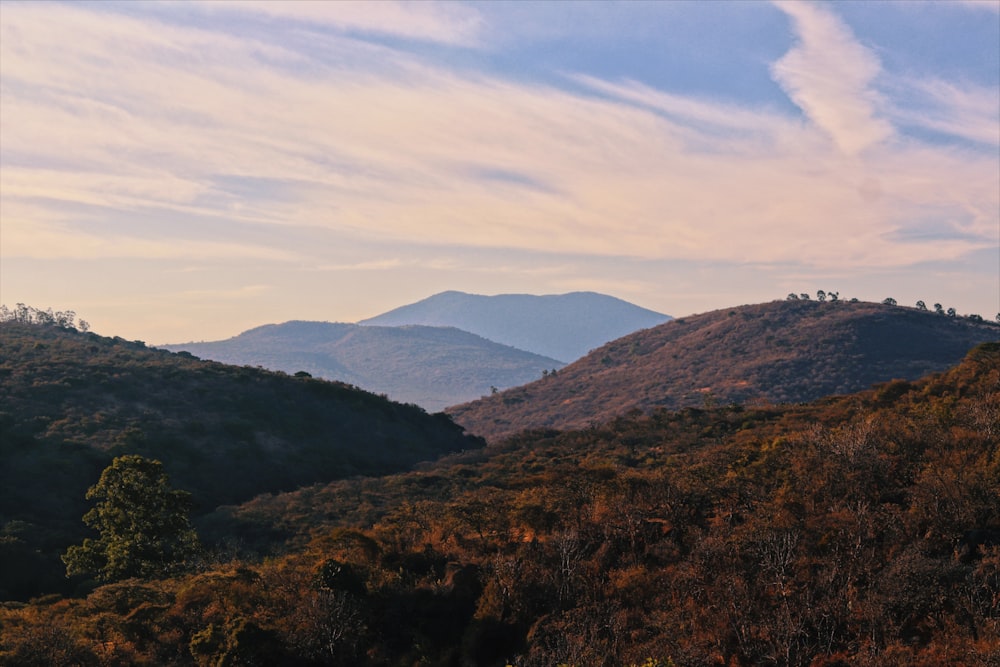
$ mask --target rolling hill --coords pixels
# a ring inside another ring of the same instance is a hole
[[[752,402],[795,403],[859,390],[893,379],[914,379],[955,365],[976,344],[1000,339],[1000,328],[994,324],[882,304],[849,302],[779,301],[715,311],[680,319],[615,340],[554,374],[535,382],[447,410],[451,416],[471,432],[493,440],[529,428],[582,428],[635,410]]]
[[[400,402],[416,404],[431,412],[489,394],[492,387],[503,388],[520,385],[540,377],[543,371],[562,368],[561,362],[500,344],[455,328],[423,326],[386,327],[336,323],[293,321],[257,327],[225,341],[165,345],[160,347],[174,352],[185,351],[198,357],[230,364],[256,366],[292,373],[303,371],[318,377],[350,383]]]
[[[533,431],[490,446],[452,455],[396,476],[339,480],[219,509],[215,528],[247,523],[283,538],[266,559],[244,554],[197,564],[170,577],[128,579],[81,591],[74,600],[48,596],[23,604],[0,605],[0,663],[15,665],[99,664],[460,665],[547,667],[552,665],[841,667],[860,664],[876,667],[1000,664],[1000,458],[1000,343],[979,345],[956,367],[927,378],[805,404],[698,408],[633,415],[579,431]]]
[[[506,294],[491,296],[476,295],[455,291],[447,291],[359,322],[363,325],[391,326],[412,325],[445,326],[454,327],[477,334],[492,341],[567,362],[577,359],[596,347],[630,333],[666,322],[670,317],[606,295],[589,292],[577,292],[560,295],[544,295]]]
[[[234,367],[146,347],[142,344],[54,326],[2,321],[0,333],[0,562],[19,565],[0,568],[0,597],[65,586],[59,552],[86,532],[80,519],[88,506],[83,494],[115,456],[133,453],[161,460],[174,486],[191,492],[198,513],[255,496],[345,477],[396,472],[449,452],[482,446],[442,414],[430,416],[417,406],[398,404],[351,386],[246,367]]]

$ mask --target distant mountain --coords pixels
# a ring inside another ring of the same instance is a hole
[[[898,379],[912,380],[957,364],[975,344],[1000,340],[1000,328],[994,324],[944,316],[908,308],[869,303],[782,301],[720,310],[675,320],[613,341],[553,375],[527,385],[447,410],[455,420],[471,432],[493,440],[529,428],[580,428],[614,418],[630,411],[760,401],[794,403],[866,389],[875,383]]]
[[[610,341],[638,330],[655,326],[670,320],[670,316],[648,310],[614,297],[590,292],[577,292],[560,295],[505,294],[493,296],[474,295],[456,291],[447,291],[360,322],[364,325],[394,326],[409,325],[450,326],[474,333],[493,341],[552,358],[569,362]]]
[[[126,341],[49,326],[0,322],[0,537],[0,600],[66,585],[58,552],[88,533],[80,519],[90,505],[83,497],[115,455],[133,453],[162,460],[173,486],[190,491],[199,514],[223,504],[243,501],[261,493],[281,491],[340,478],[396,472],[449,452],[481,447],[481,441],[467,436],[444,415],[428,415],[417,407],[398,404],[347,385],[204,361]]]
[[[389,327],[319,322],[292,321],[286,323],[261,326],[224,341],[160,346],[171,351],[186,351],[199,357],[230,364],[256,366],[293,373],[303,371],[318,377],[346,382],[377,393],[383,393],[400,402],[416,404],[432,412],[488,394],[492,387],[503,388],[524,384],[541,376],[542,372],[560,368],[564,365],[557,360],[510,347],[455,328],[420,326]]]

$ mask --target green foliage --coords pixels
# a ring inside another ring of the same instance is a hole
[[[274,631],[260,628],[254,621],[241,617],[237,617],[220,626],[213,623],[194,634],[189,644],[190,653],[199,667],[228,667],[240,665],[271,665],[286,664],[291,660]]]
[[[87,499],[98,502],[83,518],[85,524],[101,533],[98,539],[85,539],[82,545],[71,546],[63,557],[67,567],[67,575],[94,574],[104,582],[133,577],[162,576],[200,551],[196,533],[189,524],[190,494],[184,491],[171,489],[160,462],[135,455],[116,457],[110,466],[103,471],[97,484],[88,490]]]

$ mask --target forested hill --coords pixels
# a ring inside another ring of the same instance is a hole
[[[742,306],[686,317],[615,340],[574,363],[538,381],[447,410],[471,432],[494,440],[527,428],[582,428],[636,410],[753,402],[793,403],[866,389],[875,383],[895,379],[912,379],[953,366],[976,344],[1000,340],[1000,328],[995,324],[902,307],[862,302],[795,300]]]
[[[22,556],[38,548],[62,572],[56,553],[78,539],[83,527],[80,518],[89,506],[83,496],[114,456],[132,452],[161,460],[174,486],[192,492],[198,513],[254,496],[349,476],[395,472],[446,453],[482,445],[443,415],[429,415],[416,406],[398,404],[351,386],[246,367],[234,367],[149,348],[142,344],[49,325],[2,322],[0,326],[0,463],[0,529],[17,539],[2,541],[0,549],[17,549]],[[32,575],[22,570],[16,578],[25,583]],[[0,552],[1,560],[14,557],[12,553]],[[34,561],[23,566],[46,569]]]

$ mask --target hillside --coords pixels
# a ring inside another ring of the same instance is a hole
[[[431,412],[489,394],[492,387],[505,388],[520,385],[540,377],[542,372],[563,367],[561,362],[487,340],[477,335],[453,328],[422,326],[389,327],[319,322],[292,321],[287,323],[261,326],[224,341],[167,345],[160,347],[173,351],[186,351],[198,357],[230,364],[256,366],[292,373],[304,371],[321,378],[346,382],[401,402],[416,404]]]
[[[581,428],[636,410],[753,402],[792,403],[861,390],[890,379],[913,379],[955,365],[976,344],[1000,339],[997,325],[874,303],[780,301],[715,311],[680,319],[617,339],[545,379],[447,410],[456,421],[472,432],[492,440],[530,428]]]
[[[560,295],[543,295],[507,294],[486,296],[447,291],[358,323],[364,325],[395,326],[410,325],[449,326],[471,332],[493,341],[566,362],[577,359],[600,345],[640,329],[655,326],[669,320],[669,316],[645,309],[617,298],[591,292],[577,292]]]
[[[0,568],[0,598],[64,585],[57,554],[84,531],[80,518],[88,506],[83,495],[115,455],[134,453],[162,460],[174,486],[192,492],[198,514],[258,495],[349,476],[400,471],[447,452],[481,446],[443,415],[430,416],[415,406],[400,405],[347,385],[207,362],[125,341],[53,326],[4,322],[0,324],[0,462],[0,561],[21,566]]]
[[[283,552],[262,560],[242,556],[165,580],[129,580],[99,587],[81,599],[42,599],[26,606],[0,607],[0,664],[44,664],[521,665],[696,666],[881,667],[1000,664],[1000,349],[1000,344],[978,346],[956,367],[917,381],[889,383],[861,393],[800,405],[697,408],[626,417],[582,431],[529,433],[390,477],[344,480],[220,509],[213,524],[223,533],[234,525],[255,526],[257,535],[290,535]]]

